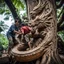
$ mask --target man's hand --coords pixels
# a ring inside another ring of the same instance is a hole
[[[20,34],[21,34],[20,30],[18,31],[14,30],[15,33]]]

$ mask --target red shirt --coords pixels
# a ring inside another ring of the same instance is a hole
[[[30,32],[31,30],[32,29],[28,26],[24,26],[20,28],[20,31],[24,34],[26,34]]]

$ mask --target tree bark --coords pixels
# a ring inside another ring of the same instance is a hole
[[[56,15],[55,4],[54,0],[27,0],[27,5],[28,3],[27,7],[28,5],[28,17],[30,22],[29,22],[32,27],[34,28],[36,26],[39,31],[39,29],[43,29],[40,31],[42,31],[46,32],[46,34],[44,38],[41,42],[42,44],[43,42],[42,48],[45,48],[41,50],[44,50],[41,52],[44,52],[45,50],[45,52],[42,56],[41,60],[39,64],[63,64],[59,56],[57,48],[57,22]],[[38,27],[41,22],[42,26],[40,24],[41,27],[38,29]],[[42,27],[44,28],[41,28]],[[47,29],[47,32],[46,31]]]

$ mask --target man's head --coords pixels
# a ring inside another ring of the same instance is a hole
[[[15,25],[18,25],[16,26],[20,25],[20,23],[18,19],[15,19]]]

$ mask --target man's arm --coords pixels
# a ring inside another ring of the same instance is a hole
[[[20,33],[19,29],[18,31],[16,30],[14,24],[12,27],[12,31],[15,33],[20,34]]]
[[[14,33],[20,34],[20,31],[18,31],[14,30]]]

